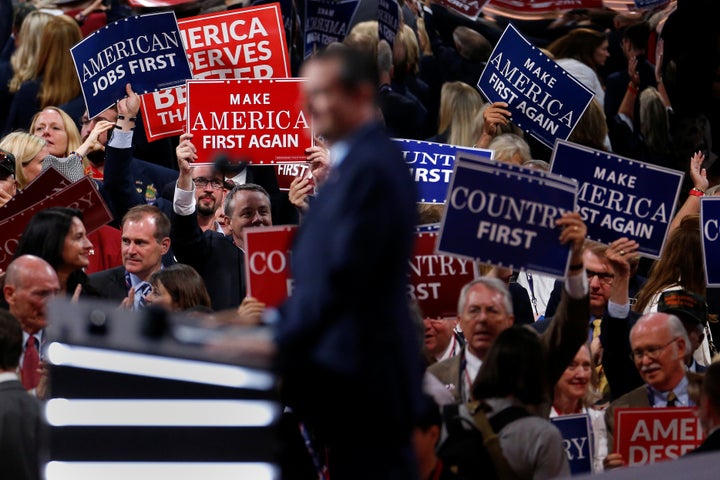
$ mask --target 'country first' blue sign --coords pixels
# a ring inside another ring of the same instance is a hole
[[[575,210],[575,197],[578,185],[575,181],[544,172],[490,160],[483,157],[458,151],[447,199],[438,246],[438,252],[473,258],[485,263],[516,269],[522,267],[559,278],[564,275],[569,259],[569,246],[560,244],[559,239],[560,232],[554,223],[563,213]]]
[[[708,287],[720,287],[720,197],[713,196],[701,198],[701,209],[700,209],[702,236],[703,241],[702,244],[703,251],[706,281]]]
[[[590,419],[587,414],[580,414],[576,415],[566,415],[550,418],[551,422],[558,428],[562,435],[563,439],[563,445],[570,467],[572,475],[592,472],[594,445]]]
[[[347,34],[359,4],[359,0],[343,0],[339,1],[329,0],[307,0],[305,6],[305,58],[309,57],[316,51],[333,42],[342,42]]]
[[[182,42],[174,12],[164,12],[121,19],[98,30],[73,47],[71,51],[89,115],[92,118],[111,106],[117,101],[125,97],[125,84],[131,83],[134,91],[142,94],[184,84],[186,80],[192,78],[189,64]]]
[[[588,228],[588,238],[608,244],[624,236],[639,242],[639,253],[656,259],[662,251],[684,175],[682,172],[637,161],[563,141],[557,141],[552,157],[551,172],[579,181],[578,202],[579,211]]]
[[[477,86],[490,102],[506,102],[512,114],[512,122],[552,149],[556,139],[567,139],[594,96],[592,92],[523,37],[510,23],[497,44],[478,82]]]
[[[418,197],[417,202],[424,203],[440,204],[445,203],[448,186],[452,175],[456,152],[461,151],[482,156],[489,159],[493,158],[494,151],[489,150],[468,148],[432,142],[401,139],[394,139],[395,143],[401,150],[406,163],[410,169],[411,175],[416,184],[416,189]]]

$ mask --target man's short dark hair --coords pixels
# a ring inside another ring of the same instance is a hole
[[[377,87],[379,80],[379,76],[377,64],[377,60],[367,53],[344,45],[342,47],[332,48],[327,48],[320,51],[313,59],[320,61],[337,61],[340,65],[340,83],[346,91],[354,91],[360,87],[367,84]]]
[[[22,331],[18,320],[7,310],[0,309],[0,370],[11,371],[15,370],[19,363],[19,359],[22,352]]]
[[[258,192],[264,195],[268,200],[271,204],[271,199],[269,194],[262,186],[252,183],[248,183],[241,185],[236,185],[226,196],[223,207],[225,215],[228,217],[232,217],[234,206],[232,202],[235,196],[239,191],[243,191]]]
[[[647,48],[650,31],[649,26],[647,22],[642,22],[628,26],[623,33],[623,39],[627,39],[630,42],[634,49],[645,51]]]

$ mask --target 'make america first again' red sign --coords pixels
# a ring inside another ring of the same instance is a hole
[[[226,81],[200,80],[187,81],[188,101],[187,130],[194,135],[193,142],[197,149],[198,162],[209,162],[215,152],[227,152],[253,164],[271,164],[282,162],[306,160],[305,150],[313,145],[310,117],[303,109],[302,79],[275,79],[270,80],[230,80]]]

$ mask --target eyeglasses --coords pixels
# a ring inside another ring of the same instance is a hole
[[[653,346],[643,349],[636,349],[631,352],[631,359],[636,362],[641,361],[646,354],[651,360],[656,360],[660,356],[661,352],[674,342],[680,338],[676,337],[669,342],[661,346]]]
[[[224,187],[224,183],[220,180],[216,179],[211,180],[204,177],[198,177],[192,180],[197,187],[205,188],[209,184],[214,188],[219,189]]]
[[[597,272],[590,270],[586,269],[587,279],[588,277],[588,282],[592,281],[593,277],[597,276],[599,281],[603,284],[607,285],[611,284],[613,280],[615,275],[611,273],[601,272]]]
[[[16,160],[13,154],[5,151],[0,150],[0,167],[1,167],[9,173],[7,174],[14,176]],[[2,175],[2,172],[0,172],[0,175]]]

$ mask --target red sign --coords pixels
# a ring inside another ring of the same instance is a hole
[[[112,220],[112,216],[99,193],[95,184],[88,176],[83,178],[58,192],[43,199],[26,209],[0,222],[0,268],[5,269],[12,260],[16,249],[23,232],[33,215],[39,211],[51,207],[67,207],[79,209],[83,214],[83,222],[88,233],[91,233]]]
[[[60,173],[55,168],[51,167],[44,171],[22,190],[17,192],[17,194],[0,209],[0,219],[6,219],[37,203],[71,185],[70,180]]]
[[[417,300],[424,316],[432,318],[453,317],[457,315],[457,304],[460,291],[463,286],[476,278],[476,269],[472,260],[436,253],[437,232],[422,233],[416,233],[414,251],[410,259],[410,271],[409,296]]]
[[[244,243],[246,254],[245,266],[247,283],[247,295],[253,297],[266,304],[267,307],[278,307],[292,292],[293,282],[290,269],[290,250],[297,227],[293,226],[283,227],[261,227],[244,229]]]
[[[280,6],[276,4],[245,8],[219,13],[213,13],[179,20],[178,24],[194,79],[286,78],[290,76],[289,58]],[[149,141],[184,133],[186,102],[185,87],[179,87],[141,96],[143,119]]]
[[[305,150],[313,145],[310,115],[303,110],[302,91],[303,79],[274,79],[270,80],[193,80],[187,82],[188,96],[187,131],[194,135],[193,144],[197,148],[198,162],[211,162],[214,153],[225,152],[253,164],[265,164],[306,160]]]
[[[312,174],[310,172],[309,163],[289,162],[287,163],[276,163],[274,166],[279,188],[282,191],[288,191],[293,180],[298,177],[312,178]]]
[[[482,9],[489,0],[440,0],[440,4],[447,8],[463,15],[474,19],[478,17]]]
[[[542,16],[552,15],[560,11],[576,9],[580,9],[603,8],[603,0],[544,0],[540,1],[534,0],[491,0],[485,11],[496,14],[505,14],[512,17],[525,18],[535,18]]]
[[[619,408],[615,410],[615,452],[621,453],[626,464],[630,466],[648,464],[671,459],[675,459],[697,448],[702,442],[704,437],[701,425],[694,408]]]

